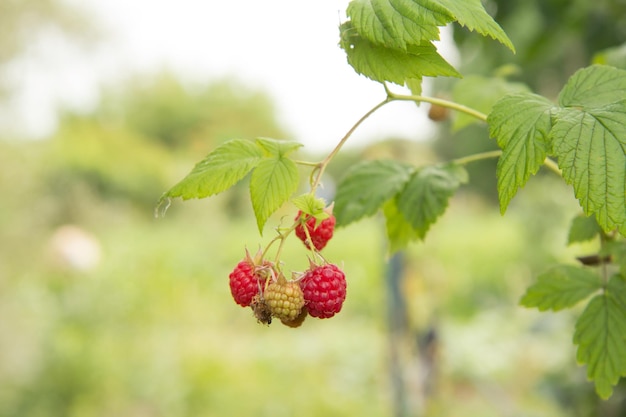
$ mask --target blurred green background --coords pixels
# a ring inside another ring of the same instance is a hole
[[[599,402],[576,361],[571,338],[576,311],[554,314],[525,310],[516,303],[537,274],[556,262],[566,262],[595,248],[595,242],[567,248],[567,228],[579,209],[570,189],[548,172],[530,180],[502,218],[495,203],[494,162],[488,161],[470,166],[471,184],[463,188],[425,240],[392,259],[386,254],[383,220],[375,217],[338,230],[325,251],[326,258],[343,266],[348,280],[348,296],[342,312],[331,320],[308,319],[299,330],[276,323],[269,328],[256,323],[251,311],[235,305],[228,290],[228,275],[247,249],[253,250],[271,240],[271,226],[259,237],[244,184],[210,200],[174,202],[164,217],[154,218],[155,201],[202,157],[226,139],[263,136],[294,139],[280,127],[269,95],[231,78],[190,85],[168,71],[154,71],[104,88],[99,105],[87,114],[59,110],[59,129],[46,140],[30,141],[0,131],[0,416],[15,417],[344,416],[624,416],[625,389],[618,389],[609,402]],[[550,97],[578,67],[589,63],[596,52],[625,42],[626,4],[622,1],[568,2],[554,0],[519,2],[493,1],[486,3],[518,48],[517,56],[503,55],[503,48],[458,29],[455,34],[465,73],[489,75],[507,61],[521,68],[511,77]],[[451,134],[446,120],[436,141],[418,142],[410,138],[381,138],[381,142],[346,150],[329,166],[328,189],[352,163],[362,158],[396,157],[423,164],[495,147],[483,126],[471,126]],[[87,30],[66,6],[50,1],[1,1],[0,26],[20,32],[38,25],[56,25],[72,37]],[[292,270],[307,268],[305,247],[294,238],[282,257]],[[0,43],[0,68],[19,55],[30,41],[27,36]],[[275,225],[296,212],[289,204],[269,220]],[[443,96],[454,87],[449,80],[432,86]],[[314,160],[324,156],[302,153],[298,158]],[[3,100],[11,98],[11,85],[5,86]]]

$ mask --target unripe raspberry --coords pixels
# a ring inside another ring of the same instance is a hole
[[[265,291],[264,296],[265,300],[268,305],[273,316],[283,321],[293,321],[298,317],[304,304],[303,294],[298,282],[292,281],[287,281],[283,279],[268,285]]]
[[[300,314],[294,319],[289,321],[285,320],[281,320],[281,323],[287,326],[292,328],[296,328],[301,326],[308,315],[308,311],[305,305],[301,310]]]
[[[295,232],[298,238],[310,249],[310,247],[305,229],[305,226],[308,230],[308,233],[315,249],[319,251],[322,250],[333,236],[336,219],[331,213],[329,217],[323,220],[316,226],[317,221],[315,217],[309,216],[304,224],[301,223],[296,227]],[[299,210],[296,220],[300,219],[304,215]]]
[[[311,316],[321,318],[330,318],[340,311],[345,300],[347,286],[344,273],[335,264],[326,264],[319,266],[314,266],[300,279],[300,285],[302,289],[306,307]]]

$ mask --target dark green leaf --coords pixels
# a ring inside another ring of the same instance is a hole
[[[372,215],[388,200],[400,190],[408,180],[413,168],[409,165],[389,160],[363,161],[350,169],[338,185],[335,203],[334,212],[338,225],[344,226],[361,218]]]
[[[568,238],[568,244],[590,240],[598,236],[601,230],[595,218],[581,215],[574,218],[570,227]]]
[[[251,141],[235,139],[227,142],[218,147],[203,160],[197,164],[187,176],[164,194],[162,198],[175,197],[180,197],[184,199],[209,197],[230,188],[246,176],[261,160],[263,156],[262,150]]]
[[[607,292],[597,296],[592,299],[577,322],[574,337],[574,343],[578,345],[577,360],[581,363],[587,365],[587,377],[595,382],[596,391],[601,398],[606,399],[610,397],[616,384],[621,376],[626,376],[626,306],[623,302],[626,298],[623,280],[617,276],[612,278]]]
[[[346,13],[355,29],[361,36],[374,44],[394,49],[406,50],[408,45],[416,45],[426,41],[439,40],[439,27],[451,22],[453,18],[446,8],[430,0],[354,0],[349,3]]]
[[[520,303],[526,307],[537,307],[541,312],[549,309],[555,311],[574,306],[575,304],[589,296],[601,288],[601,282],[599,276],[587,269],[568,265],[559,265],[547,271],[539,276],[537,282],[528,288]]]
[[[550,143],[548,139],[551,127],[551,115],[555,106],[542,96],[529,93],[508,95],[497,101],[487,119],[489,126],[490,135],[496,139],[498,144],[503,150],[497,166],[498,190],[501,214],[505,212],[509,203],[520,187],[524,186],[530,176],[535,174],[543,163],[547,155]]]
[[[467,173],[462,166],[450,164],[443,166],[430,166],[422,168],[415,172],[397,198],[397,206],[399,210],[420,238],[424,237],[431,225],[446,210],[450,198],[461,184],[467,182]]]
[[[282,157],[277,158],[269,158],[263,159],[253,171],[250,182],[250,190],[252,203],[256,218],[259,231],[262,235],[264,225],[271,214],[275,212],[279,207],[289,199],[292,194],[296,191],[299,184],[299,173],[296,165],[292,160]]]
[[[626,233],[626,142],[626,71],[610,67],[596,65],[578,71],[570,79],[559,95],[559,102],[563,108],[558,112],[556,122],[551,133],[554,151],[566,182],[573,185],[575,193],[586,215],[594,214],[600,226],[607,232],[618,226],[622,234]]]
[[[566,182],[573,185],[575,193],[586,215],[595,215],[599,225],[607,232],[617,227],[623,235],[626,231],[626,151],[626,101],[601,108],[583,109],[571,108],[560,111],[551,133],[554,151]]]

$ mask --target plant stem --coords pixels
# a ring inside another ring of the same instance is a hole
[[[495,151],[490,151],[479,153],[474,154],[452,160],[452,162],[461,165],[465,165],[469,163],[481,160],[499,157],[502,153],[502,150],[493,150]]]
[[[358,127],[363,122],[381,107],[392,101],[391,97],[387,97],[387,98],[375,106],[362,116],[349,130],[330,153],[318,165],[317,174],[311,186],[311,194],[314,194],[321,181],[322,176],[328,164],[340,150],[346,142]]]
[[[544,161],[544,165],[549,169],[558,175],[562,177],[562,173],[558,166],[556,162],[551,159],[547,158]]]
[[[418,95],[406,95],[396,94],[390,91],[386,88],[389,100],[407,101],[422,102],[426,102],[448,108],[464,113],[484,122],[487,122],[487,115],[477,110],[455,102],[443,99]]]

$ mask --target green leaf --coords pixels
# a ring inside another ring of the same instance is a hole
[[[594,55],[592,62],[596,64],[608,65],[623,69],[626,69],[626,43],[616,47],[609,48],[605,50],[601,51]]]
[[[384,204],[383,211],[386,222],[386,228],[389,245],[389,253],[393,253],[404,248],[412,241],[420,239],[421,237],[420,233],[414,229],[410,223],[406,220],[403,214],[399,211],[396,198],[392,198]]]
[[[577,321],[574,337],[574,343],[578,345],[577,360],[581,363],[587,365],[587,377],[594,381],[597,394],[604,399],[610,398],[614,387],[622,376],[626,376],[626,307],[624,303],[626,299],[626,286],[620,276],[616,276],[611,279],[606,292],[593,298]]]
[[[450,198],[461,184],[467,182],[467,172],[462,166],[451,164],[440,166],[429,166],[422,168],[415,172],[397,198],[397,206],[399,210],[420,238],[424,238],[430,226],[446,210]]]
[[[412,95],[421,95],[422,93],[422,79],[421,77],[419,78],[410,78],[405,80],[405,84],[408,89],[410,90]],[[415,102],[418,107],[420,103],[421,102]]]
[[[520,187],[524,186],[530,176],[535,174],[544,162],[550,146],[549,137],[551,126],[551,116],[555,106],[542,96],[529,93],[521,93],[508,95],[497,101],[488,117],[487,121],[491,137],[496,138],[498,145],[503,149],[503,153],[499,159],[496,172],[498,179],[498,190],[501,214],[504,214],[511,200],[515,195]]]
[[[559,111],[551,133],[554,151],[566,182],[573,185],[575,193],[586,215],[595,214],[598,224],[607,232],[617,227],[622,234],[626,234],[626,143],[626,71],[610,67],[594,66],[575,72],[559,95],[559,102],[564,108]]]
[[[556,311],[573,306],[601,288],[601,282],[598,275],[584,268],[567,265],[558,265],[538,276],[537,282],[528,288],[521,300],[520,304],[526,307],[537,307],[540,311],[551,310]]]
[[[265,152],[267,157],[280,157],[287,156],[298,149],[304,145],[296,142],[266,138],[257,138],[256,142]]]
[[[439,27],[451,22],[453,18],[446,8],[430,0],[354,0],[349,3],[346,12],[355,30],[365,39],[375,44],[394,49],[406,50],[408,45],[415,45],[427,41],[439,39]]]
[[[500,77],[485,77],[477,75],[466,76],[455,84],[452,94],[452,97],[455,102],[466,105],[485,114],[489,114],[492,110],[494,104],[506,94],[523,93],[529,92],[529,88],[525,84],[517,82],[512,82]],[[459,112],[455,116],[452,128],[454,130],[458,130],[473,123],[479,123],[481,121],[467,114]]]
[[[395,194],[400,191],[408,180],[413,169],[410,165],[390,160],[375,160],[361,162],[350,169],[338,185],[335,201],[334,212],[338,225],[344,226],[361,218],[375,214],[380,207]]]
[[[477,32],[484,36],[488,36],[498,41],[515,53],[515,49],[511,41],[502,29],[486,11],[483,6],[481,0],[434,0],[438,3],[445,7],[451,12],[455,19],[459,24],[468,28],[469,30]]]
[[[447,76],[462,77],[457,71],[437,53],[435,46],[429,42],[418,45],[409,45],[406,50],[392,49],[377,45],[357,35],[344,35],[350,32],[350,21],[342,24],[342,39],[341,46],[345,50],[349,64],[359,73],[375,81],[382,82],[388,81],[403,86],[408,79],[418,79],[424,76]]]
[[[261,160],[263,156],[262,150],[251,141],[236,139],[224,143],[213,151],[203,160],[195,165],[190,173],[163,195],[162,200],[166,198],[182,197],[184,200],[194,198],[203,198],[217,194],[230,188],[246,176]]]
[[[601,230],[595,218],[581,215],[574,218],[571,224],[568,237],[568,244],[587,241],[592,239],[599,235]]]
[[[581,110],[599,110],[609,107],[613,104],[623,104],[626,100],[626,71],[608,66],[594,65],[589,67],[579,70],[570,78],[558,97],[559,104],[564,107],[577,108]]]
[[[262,235],[264,225],[271,214],[275,212],[282,204],[286,202],[297,189],[299,184],[299,174],[296,164],[290,159],[281,157],[263,159],[257,166],[251,175],[250,184],[250,190],[252,203],[256,218],[259,231]]]
[[[317,217],[320,221],[331,216],[324,211],[326,204],[325,200],[321,198],[317,198],[309,193],[293,198],[292,201],[294,204],[302,213]]]

